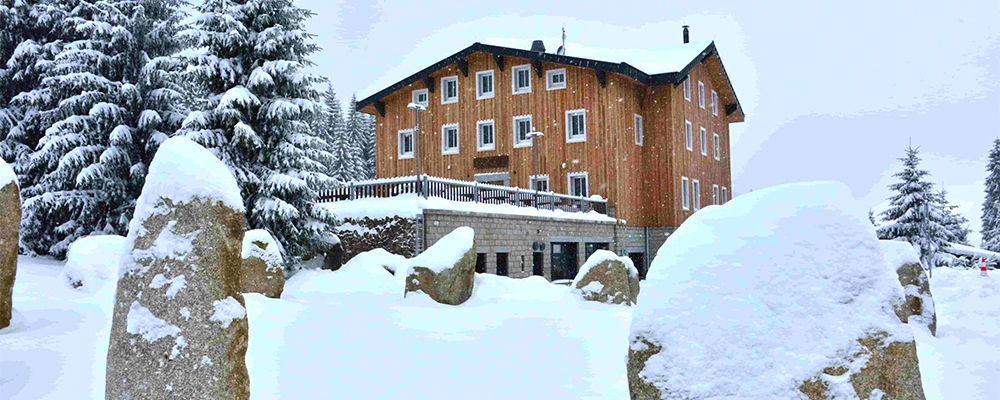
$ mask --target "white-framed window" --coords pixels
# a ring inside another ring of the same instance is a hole
[[[494,70],[488,70],[486,71],[480,71],[476,73],[477,91],[477,99],[486,99],[493,98],[495,93],[494,86]]]
[[[701,208],[700,195],[700,182],[696,179],[692,179],[692,189],[693,209],[696,211]]]
[[[699,81],[698,84],[698,89],[699,93],[698,97],[699,107],[703,109],[704,109],[706,104],[705,97],[705,87],[703,83],[704,82]]]
[[[531,93],[531,68],[529,64],[524,65],[521,65],[512,67],[512,88],[513,94]]]
[[[720,160],[721,156],[721,149],[720,136],[717,134],[713,134],[714,157],[715,160]]]
[[[588,177],[588,172],[580,172],[576,173],[568,173],[568,195],[585,197],[589,196]]]
[[[689,210],[690,199],[689,184],[689,178],[685,177],[682,177],[682,188],[681,192],[682,196],[682,210]]]
[[[459,154],[459,126],[456,122],[455,123],[442,125],[442,155],[455,154]]]
[[[707,142],[707,131],[704,127],[700,127],[700,138],[699,136],[700,143],[700,147],[701,153],[703,156],[707,156],[708,143]]]
[[[413,129],[407,129],[398,131],[398,158],[401,159],[414,158],[414,133]]]
[[[712,89],[711,94],[711,106],[713,114],[713,115],[717,116],[718,114],[718,96],[716,91]]]
[[[725,204],[728,200],[728,191],[726,187],[721,187],[721,204]]]
[[[690,101],[691,99],[691,92],[690,77],[686,77],[684,81],[683,82],[683,91],[685,100]]]
[[[713,204],[716,205],[722,204],[720,202],[720,187],[717,185],[713,185]]]
[[[546,86],[547,90],[552,90],[565,89],[567,84],[566,81],[566,71],[563,67],[563,69],[555,69],[546,71]]]
[[[526,147],[532,145],[532,141],[528,134],[532,132],[532,115],[525,115],[523,116],[517,116],[513,118],[514,147]]]
[[[494,120],[477,121],[477,151],[488,151],[495,150],[495,125]]]
[[[693,127],[690,121],[685,120],[685,141],[686,149],[693,152]]]
[[[578,109],[576,110],[570,110],[566,111],[566,143],[582,142],[586,141],[586,109]]]
[[[458,76],[452,76],[450,77],[445,77],[441,78],[441,104],[449,104],[458,102]]]
[[[429,92],[426,88],[424,89],[412,90],[411,102],[427,107],[429,103]]]
[[[634,114],[634,136],[635,144],[642,146],[644,137],[643,132],[643,117],[638,114]]]
[[[531,189],[540,191],[541,192],[546,192],[550,191],[549,186],[549,175],[540,175],[536,176],[531,174],[530,179],[530,185]]]

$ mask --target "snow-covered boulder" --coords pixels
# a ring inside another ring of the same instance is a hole
[[[338,270],[344,263],[345,252],[341,241],[338,236],[332,235],[333,240],[324,253],[324,259],[322,269],[333,271]]]
[[[131,222],[120,269],[107,359],[106,394],[107,399],[139,398],[148,399],[188,398],[245,399],[249,398],[249,380],[244,358],[248,340],[248,326],[243,297],[240,292],[242,239],[244,235],[244,207],[236,181],[226,166],[203,147],[183,137],[173,137],[160,146],[151,164]]]
[[[572,291],[586,300],[614,304],[635,305],[639,292],[639,280],[638,271],[628,257],[620,257],[607,250],[597,250],[591,255],[580,269],[571,285]]]
[[[471,297],[474,287],[476,253],[474,249],[474,230],[469,227],[460,227],[443,237],[428,249],[410,261],[406,274],[404,297],[407,293],[420,291],[426,294],[439,303],[451,305],[460,305]]]
[[[118,235],[100,235],[81,238],[72,243],[67,253],[67,261],[59,277],[68,287],[85,292],[92,292],[111,282],[117,282],[119,266],[125,244],[126,238]]]
[[[0,158],[0,210],[4,210],[0,214],[0,328],[8,327],[12,316],[12,295],[16,272],[19,241],[19,231],[21,216],[21,204],[19,194],[19,188],[15,173],[4,160]]]
[[[348,261],[347,265],[358,263],[366,265],[379,265],[392,276],[398,273],[405,273],[408,265],[408,261],[405,257],[391,253],[382,248],[378,248],[374,250],[362,252]]]
[[[893,270],[888,267],[872,225],[863,217],[845,185],[831,181],[777,186],[740,196],[724,205],[705,207],[687,220],[664,242],[653,262],[632,317],[627,372],[632,399],[803,399],[924,399],[913,333],[895,314],[892,306],[904,295]]]
[[[896,307],[897,316],[904,322],[912,321],[928,327],[932,335],[936,335],[936,312],[928,278],[920,262],[919,257],[911,244],[907,242],[884,240],[880,242],[886,260],[891,268],[897,273],[898,279],[904,290],[905,296],[905,301]]]
[[[404,257],[392,254],[382,249],[378,249],[360,254],[353,258],[336,271],[320,270],[304,270],[300,271],[290,278],[286,286],[285,298],[305,298],[330,295],[367,295],[390,296],[393,300],[398,300],[398,296],[403,287],[400,279],[386,272],[385,265],[401,266],[401,273],[405,273],[407,261]]]
[[[267,231],[260,229],[248,231],[244,234],[242,248],[242,293],[259,293],[272,298],[279,298],[284,288],[285,281],[284,276],[284,266],[279,246],[272,236]]]

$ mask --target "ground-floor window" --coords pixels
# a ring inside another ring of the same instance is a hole
[[[477,253],[475,271],[477,273],[486,273],[486,263],[487,265],[486,257],[486,253]]]
[[[589,259],[590,256],[598,250],[609,250],[609,243],[585,243],[585,257]]]
[[[578,247],[577,243],[569,242],[553,242],[551,245],[551,263],[552,267],[551,280],[556,281],[554,280],[574,279],[578,271],[579,266],[577,252]]]
[[[627,255],[632,261],[635,266],[639,272],[639,277],[641,280],[646,278],[646,274],[647,270],[645,263],[645,252],[631,252]]]
[[[533,252],[533,256],[532,267],[533,265],[532,275],[537,276],[544,276],[544,268],[543,264],[544,260],[544,253],[537,251]]]

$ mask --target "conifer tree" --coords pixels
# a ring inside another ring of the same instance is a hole
[[[989,152],[987,166],[987,176],[985,186],[985,197],[982,209],[982,241],[981,245],[983,249],[996,252],[1000,252],[1000,139],[995,139],[991,151]]]
[[[329,159],[331,161],[326,164],[327,168],[326,173],[333,178],[337,178],[337,167],[336,163],[337,145],[339,138],[343,135],[344,125],[343,108],[331,84],[323,94],[323,102],[324,108],[322,113],[315,119],[317,125],[314,130],[320,134],[322,139],[327,143],[327,150],[331,155]]]
[[[954,243],[968,245],[968,235],[970,231],[968,228],[968,219],[956,212],[958,206],[950,204],[947,199],[948,191],[943,188],[936,193],[938,205],[942,211],[943,223],[948,242]]]
[[[32,252],[62,256],[76,238],[98,231],[124,235],[145,176],[145,168],[157,147],[179,123],[182,113],[177,111],[179,93],[166,77],[165,69],[177,69],[179,65],[164,58],[179,47],[175,37],[181,17],[179,0],[120,0],[77,3],[64,19],[79,36],[67,42],[47,66],[35,95],[50,100],[38,114],[41,123],[48,126],[27,164],[28,173],[39,176],[23,190],[25,211],[22,241]]]
[[[200,15],[186,35],[200,51],[187,53],[192,78],[205,93],[205,101],[184,120],[183,129],[186,135],[212,151],[229,166],[241,188],[249,229],[265,229],[278,240],[286,260],[291,262],[332,244],[331,226],[335,221],[332,214],[315,203],[318,194],[314,188],[335,183],[325,172],[330,155],[326,150],[327,144],[309,129],[308,118],[321,108],[319,92],[313,87],[323,82],[323,78],[303,71],[313,64],[308,57],[319,49],[305,29],[305,22],[313,13],[295,5],[294,0],[250,0],[242,2],[227,0],[209,0],[197,7]]]
[[[885,223],[876,230],[881,240],[904,240],[916,246],[919,250],[921,261],[925,268],[930,268],[937,263],[938,252],[947,242],[947,235],[943,222],[943,216],[937,200],[937,196],[933,193],[933,184],[924,180],[929,173],[919,168],[919,150],[909,146],[904,157],[900,159],[904,165],[903,171],[894,174],[900,181],[889,186],[895,193],[889,198],[890,204],[887,210],[883,211],[880,215]]]

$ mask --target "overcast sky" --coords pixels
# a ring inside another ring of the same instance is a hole
[[[838,180],[850,185],[854,196],[877,211],[887,207],[888,185],[909,142],[919,147],[932,180],[950,190],[950,198],[979,230],[986,154],[1000,130],[1000,1],[900,2],[864,1],[766,3],[742,1],[684,2],[582,2],[504,1],[500,2],[442,1],[428,2],[299,0],[300,5],[317,13],[308,26],[323,51],[315,56],[318,72],[327,76],[346,103],[352,92],[363,98],[475,42],[529,48],[532,39],[543,39],[551,52],[559,45],[560,28],[566,26],[568,54],[636,65],[657,65],[657,48],[681,42],[681,24],[691,25],[692,41],[714,40],[747,116],[745,123],[731,125],[733,185],[736,195],[780,183],[813,180]],[[629,59],[609,59],[616,54]],[[978,232],[971,241],[979,243]]]

